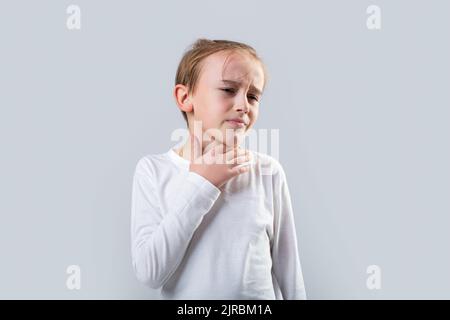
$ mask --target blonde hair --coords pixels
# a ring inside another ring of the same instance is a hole
[[[191,46],[184,54],[178,66],[175,79],[175,85],[180,84],[187,86],[190,93],[194,94],[201,70],[201,62],[207,57],[217,52],[224,51],[230,52],[230,54],[236,51],[241,51],[248,54],[255,59],[260,62],[264,73],[264,89],[267,79],[267,72],[266,67],[254,48],[246,44],[238,42],[226,40],[211,40],[202,38],[195,41]],[[188,125],[187,112],[181,111],[187,125]]]

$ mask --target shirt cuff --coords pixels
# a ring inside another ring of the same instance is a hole
[[[197,191],[194,192],[199,194],[204,197],[204,200],[215,201],[219,196],[221,192],[222,191],[218,188],[207,179],[200,175],[194,172],[190,171],[189,171],[187,179],[188,183],[190,183],[191,184],[193,189]]]
[[[194,172],[189,171],[181,190],[181,194],[179,194],[182,205],[185,209],[178,213],[183,215],[187,214],[194,220],[198,219],[208,212],[218,198],[221,192],[222,191],[204,177]]]

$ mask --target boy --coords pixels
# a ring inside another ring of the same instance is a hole
[[[160,288],[163,299],[306,299],[305,291],[299,257],[290,195],[283,168],[277,160],[265,154],[244,150],[238,146],[258,118],[259,104],[267,77],[264,65],[251,46],[232,41],[199,39],[184,55],[178,67],[174,91],[175,100],[187,123],[190,137],[180,149],[171,148],[167,153],[144,156],[137,164],[133,181],[131,226],[132,262],[137,278],[152,288]],[[263,174],[263,163],[269,164],[270,174]],[[197,129],[200,123],[200,135]]]

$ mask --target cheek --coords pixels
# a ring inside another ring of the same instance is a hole
[[[219,94],[215,99],[216,100],[216,104],[222,109],[220,110],[226,110],[231,106],[233,105],[233,99],[230,98]]]
[[[222,97],[215,96],[211,95],[197,101],[198,110],[199,110],[197,117],[202,120],[204,129],[217,128],[222,126],[229,108],[227,106],[227,101]]]
[[[258,107],[255,107],[251,112],[251,125],[253,125],[256,121],[258,117],[259,113],[259,111]]]
[[[230,104],[232,107],[232,103],[228,99],[218,96],[210,103],[211,117],[212,118],[219,120],[223,118],[225,114],[229,111],[230,107]]]

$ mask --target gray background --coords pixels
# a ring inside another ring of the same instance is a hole
[[[132,177],[137,160],[145,154],[165,152],[175,143],[169,139],[172,131],[186,125],[172,98],[173,80],[178,62],[187,46],[199,37],[244,41],[254,46],[266,62],[270,77],[256,128],[280,129],[280,160],[287,174],[296,219],[300,252],[308,299],[450,298],[449,217],[450,164],[449,139],[449,56],[450,4],[446,1],[255,1],[10,1],[0,0],[0,196],[0,298],[54,298],[65,299],[156,298],[156,292],[141,285],[134,277],[130,260],[129,227]],[[382,272],[382,290],[369,290],[366,286],[366,267],[373,264],[380,265]],[[66,266],[77,264],[82,270],[81,291],[66,289]],[[71,3],[81,7],[81,31],[70,31],[66,28],[67,8]],[[366,8],[372,4],[381,6],[382,30],[368,30]]]

